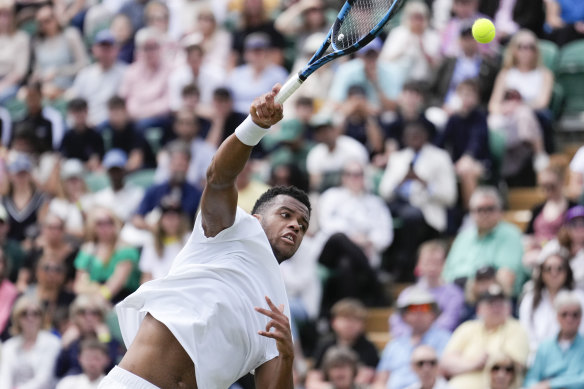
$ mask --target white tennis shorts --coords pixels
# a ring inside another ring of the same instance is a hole
[[[98,389],[159,389],[158,387],[138,376],[122,368],[115,366],[103,380],[99,383]]]

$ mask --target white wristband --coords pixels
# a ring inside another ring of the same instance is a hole
[[[252,119],[249,114],[246,119],[236,128],[235,133],[236,137],[243,143],[249,146],[253,146],[257,145],[264,136],[268,133],[269,129],[264,128],[257,125]]]

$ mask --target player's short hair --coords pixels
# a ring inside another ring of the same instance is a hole
[[[261,195],[256,202],[252,210],[252,214],[261,214],[273,200],[273,199],[279,195],[284,195],[289,196],[299,201],[307,207],[309,215],[310,217],[311,209],[311,205],[307,193],[293,186],[276,186],[271,188]]]
[[[359,300],[352,298],[344,298],[333,305],[331,309],[331,313],[333,318],[338,317],[350,317],[357,318],[361,320],[365,320],[367,316],[367,310],[365,306]]]

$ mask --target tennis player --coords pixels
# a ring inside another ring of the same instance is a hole
[[[200,212],[189,240],[175,259],[167,277],[146,283],[116,307],[123,338],[128,350],[121,362],[104,379],[98,388],[130,389],[173,388],[224,389],[249,372],[254,372],[257,389],[292,389],[293,346],[288,317],[287,297],[278,264],[292,256],[297,250],[308,226],[311,209],[307,194],[293,187],[278,187],[270,189],[259,198],[251,215],[238,208],[235,181],[249,157],[251,150],[283,115],[282,106],[273,100],[281,86],[277,85],[270,92],[256,99],[250,109],[250,116],[219,147],[207,172],[207,184],[203,193]]]

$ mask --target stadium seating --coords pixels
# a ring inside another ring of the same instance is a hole
[[[559,52],[559,47],[553,42],[546,40],[539,40],[538,45],[542,56],[543,64],[554,73],[556,72]]]
[[[564,46],[560,51],[557,67],[556,75],[558,83],[562,86],[565,98],[564,114],[572,115],[579,114],[584,112],[584,40],[578,40]]]

